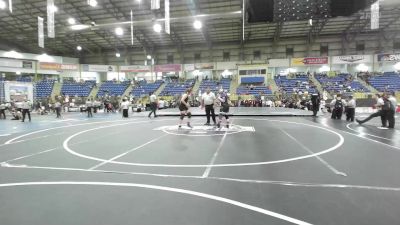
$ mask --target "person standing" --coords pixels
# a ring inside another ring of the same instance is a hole
[[[122,101],[121,106],[123,117],[124,118],[128,118],[128,112],[130,104],[128,100],[127,102],[127,100],[125,97]]]
[[[158,106],[158,102],[157,97],[153,92],[150,96],[150,108],[151,112],[149,113],[148,117],[151,118],[151,116],[154,112],[154,118],[156,118],[157,117],[156,112]]]
[[[225,117],[226,123],[226,128],[230,129],[229,128],[229,122],[230,124],[228,113],[229,113],[230,103],[229,97],[228,94],[221,89],[219,92],[218,99],[221,105],[220,109],[219,118],[217,126],[219,128],[221,128],[221,123],[223,119],[223,117]]]
[[[59,113],[61,113],[61,109],[62,105],[59,100],[56,100],[55,104],[54,105],[56,112],[56,116],[57,114],[56,118],[61,118],[61,114]]]
[[[381,117],[382,127],[386,127],[386,113],[382,108],[385,103],[383,98],[379,95],[381,94],[376,94],[377,103],[374,106],[374,108],[378,108],[378,111],[372,114],[367,118],[363,120],[356,119],[357,122],[361,125],[376,117]]]
[[[26,114],[28,114],[29,122],[31,122],[30,107],[30,105],[29,100],[25,100],[25,102],[24,100],[21,106],[22,110],[22,122],[24,122]]]
[[[179,128],[181,128],[185,115],[186,116],[188,117],[187,127],[192,128],[191,124],[190,123],[191,117],[192,115],[190,111],[189,98],[192,92],[192,89],[190,88],[185,91],[185,92],[182,96],[179,103],[180,117]]]
[[[205,94],[204,92],[201,98],[201,108],[203,109],[205,108],[206,113],[207,121],[205,125],[208,126],[210,125],[210,116],[211,116],[215,127],[216,123],[216,121],[215,114],[214,105],[216,98],[215,94],[211,92],[210,88],[207,88]]]
[[[320,107],[320,95],[317,93],[313,93],[315,94],[312,94],[311,98],[312,106],[313,116],[316,117]]]
[[[340,94],[338,94],[336,98],[330,103],[332,110],[332,114],[331,118],[333,119],[337,119],[341,120],[342,114],[343,114],[344,104],[344,99],[343,101]]]
[[[395,125],[395,115],[397,107],[397,100],[394,93],[390,93],[388,100],[390,101],[392,107],[388,114],[388,120],[389,124],[388,128],[393,129]]]
[[[355,117],[356,101],[353,97],[354,96],[350,95],[349,98],[348,102],[346,104],[346,121],[353,122],[354,122]]]
[[[6,104],[3,102],[1,102],[0,105],[0,120],[2,116],[4,120],[5,119],[6,119],[5,111],[6,109]]]
[[[86,109],[88,114],[88,118],[93,117],[92,111],[93,103],[91,99],[89,97],[86,102]]]

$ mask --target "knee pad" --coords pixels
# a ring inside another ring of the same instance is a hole
[[[184,115],[182,114],[181,113],[180,119],[183,120],[184,119]]]
[[[191,112],[188,112],[187,114],[188,118],[191,118],[192,116]]]
[[[226,120],[229,120],[229,116],[227,115],[225,115]]]

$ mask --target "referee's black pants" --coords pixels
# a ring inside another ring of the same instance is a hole
[[[211,116],[214,123],[214,124],[216,123],[216,119],[215,114],[214,105],[206,105],[205,108],[207,120],[207,124],[210,124],[210,116]]]

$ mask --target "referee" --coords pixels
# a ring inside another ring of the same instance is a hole
[[[153,93],[152,93],[149,98],[150,100],[150,107],[151,111],[148,116],[150,119],[151,117],[151,116],[154,112],[154,118],[156,118],[157,117],[156,112],[156,111],[158,107],[158,103],[157,96]]]
[[[207,117],[207,121],[205,125],[209,126],[210,124],[210,114],[211,116],[215,127],[216,123],[216,119],[215,114],[214,105],[216,98],[215,94],[211,92],[210,88],[207,88],[205,93],[202,96],[202,102],[201,100],[203,110],[205,106],[206,115]]]

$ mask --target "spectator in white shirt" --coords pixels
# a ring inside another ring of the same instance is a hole
[[[124,118],[128,118],[128,110],[130,105],[129,100],[128,102],[126,98],[125,97],[122,101],[121,106],[123,117]]]
[[[215,94],[211,92],[210,88],[207,88],[205,93],[202,96],[201,102],[202,108],[203,109],[205,108],[206,113],[207,121],[205,125],[209,126],[210,124],[210,114],[211,116],[215,127],[216,124],[216,120],[215,115],[214,105],[216,98]]]

